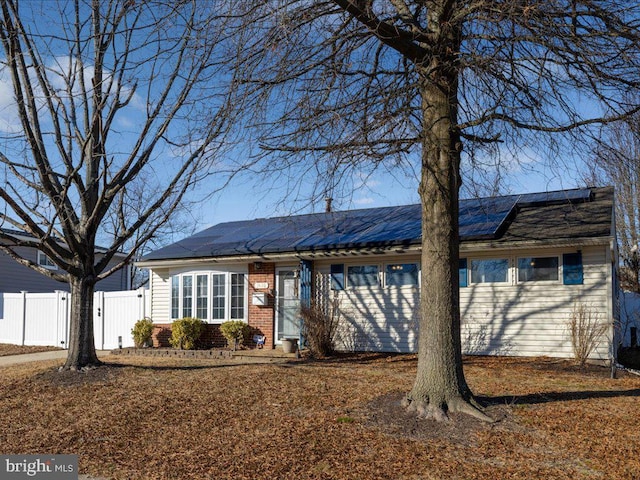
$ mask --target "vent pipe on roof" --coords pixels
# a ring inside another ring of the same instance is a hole
[[[328,213],[332,212],[332,198],[330,197],[325,197],[325,201],[326,203],[325,208],[325,212]]]

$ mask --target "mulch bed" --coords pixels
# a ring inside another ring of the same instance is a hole
[[[85,372],[58,372],[54,361],[0,369],[0,453],[78,453],[81,472],[116,479],[277,479],[284,478],[311,479],[626,479],[640,479],[639,414],[640,378],[623,372],[613,381],[607,368],[591,366],[582,369],[569,362],[547,358],[527,359],[486,357],[466,357],[465,370],[468,382],[496,423],[488,424],[463,415],[455,415],[446,423],[417,419],[399,406],[402,395],[411,388],[416,368],[416,355],[365,354],[322,360],[260,365],[226,363],[200,359],[127,356],[109,356],[104,366]]]

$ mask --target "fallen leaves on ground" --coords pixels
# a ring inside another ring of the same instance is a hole
[[[48,346],[25,346],[6,344],[0,344],[0,356],[18,355],[21,354],[35,353],[48,351],[61,350],[60,348]]]
[[[630,479],[640,477],[639,406],[640,378],[626,374],[612,381],[606,368],[591,366],[582,370],[565,361],[542,358],[530,359],[470,357],[464,362],[467,379],[474,392],[487,404],[487,413],[499,421],[490,425],[459,414],[447,423],[419,420],[399,407],[400,396],[411,388],[416,369],[416,356],[368,354],[331,360],[262,365],[224,364],[211,361],[133,357],[108,358],[107,365],[86,373],[56,372],[55,361],[0,369],[0,453],[66,453],[79,455],[81,472],[116,479],[447,479]]]

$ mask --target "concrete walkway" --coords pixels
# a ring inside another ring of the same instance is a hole
[[[16,355],[0,356],[0,368],[3,367],[26,363],[37,361],[54,360],[59,359],[64,360],[67,356],[67,350],[55,350],[51,351],[34,353]],[[103,351],[97,351],[98,357],[103,357],[110,354],[110,351],[107,350]]]

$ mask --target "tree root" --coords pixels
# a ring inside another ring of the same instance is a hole
[[[81,373],[86,373],[92,370],[94,370],[103,365],[102,361],[101,362],[93,363],[85,365],[81,367],[75,365],[67,366],[63,366],[59,367],[58,371],[61,372],[65,371],[69,371]]]
[[[412,399],[407,395],[402,401],[402,406],[410,412],[417,413],[418,418],[427,419],[432,419],[439,422],[446,422],[452,420],[447,412],[456,412],[465,414],[488,423],[492,423],[496,421],[483,412],[480,405],[472,398],[468,401],[460,397],[455,397],[440,405],[430,403],[428,399],[424,400],[416,400]]]

